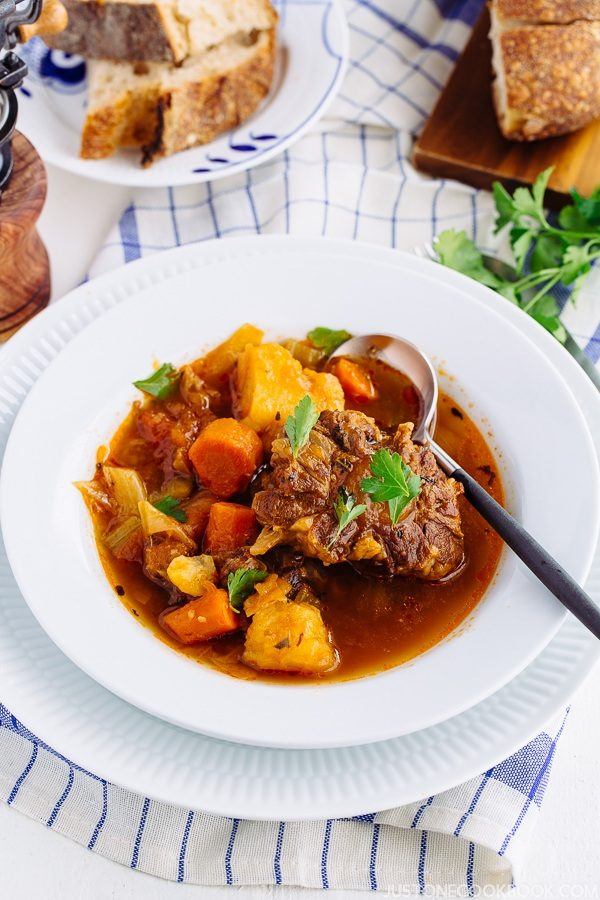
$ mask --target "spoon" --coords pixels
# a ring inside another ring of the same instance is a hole
[[[415,443],[428,444],[440,467],[447,475],[463,485],[465,497],[549,591],[596,636],[600,638],[600,609],[577,583],[539,543],[463,469],[431,438],[435,428],[438,397],[437,375],[430,360],[419,348],[408,341],[392,335],[375,334],[355,337],[347,341],[335,350],[330,359],[342,357],[378,359],[408,377],[421,396],[423,404],[423,414],[420,422],[415,424],[412,439]]]

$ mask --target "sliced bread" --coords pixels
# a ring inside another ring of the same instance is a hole
[[[153,0],[63,0],[69,19],[68,27],[61,33],[45,39],[47,44],[52,48],[94,59],[110,59],[120,61],[161,61],[180,62],[190,56],[195,56],[237,34],[273,28],[277,21],[277,14],[268,0]]]
[[[180,66],[154,62],[136,63],[93,61],[89,64],[89,102],[82,136],[81,157],[93,159],[108,157],[119,148],[142,147],[142,165],[147,166],[156,160],[184,149],[210,142],[219,134],[237,126],[253,113],[270,88],[275,58],[275,29],[230,38],[196,58],[189,58]]]
[[[495,76],[493,87],[494,100],[499,124],[504,136],[512,140],[528,141],[564,134],[582,127],[600,116],[600,22],[584,18],[567,21],[572,14],[589,15],[596,12],[600,0],[560,0],[550,3],[539,0],[496,0],[490,4],[492,23],[490,35],[493,49],[493,65]],[[565,24],[533,23],[530,19],[534,14],[553,17],[558,21],[564,20]],[[507,14],[518,15],[518,19],[506,18]]]

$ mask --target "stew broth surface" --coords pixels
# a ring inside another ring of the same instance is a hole
[[[448,636],[473,610],[492,581],[502,551],[502,541],[462,496],[459,500],[465,547],[465,563],[459,572],[446,581],[435,583],[400,577],[387,581],[362,576],[346,564],[323,568],[325,583],[320,609],[340,655],[340,664],[333,672],[311,677],[254,671],[240,661],[245,632],[239,632],[190,647],[183,647],[160,627],[158,617],[168,604],[168,593],[145,577],[139,564],[118,560],[98,541],[99,554],[108,579],[128,610],[162,641],[191,658],[236,677],[282,682],[339,681],[377,673],[413,659]],[[496,461],[485,439],[469,415],[447,393],[440,393],[435,437],[439,444],[501,504],[505,499]],[[345,404],[372,417],[383,427],[419,418],[421,399],[408,379],[383,364],[360,359],[361,366],[368,370],[379,396],[373,401]],[[109,462],[137,467],[150,490],[160,487],[164,476],[150,449],[135,431],[136,406],[109,443]],[[219,415],[230,415],[228,392],[224,391]],[[94,515],[98,532],[103,529],[102,515]]]

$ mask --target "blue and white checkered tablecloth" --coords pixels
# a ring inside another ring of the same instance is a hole
[[[517,879],[547,784],[562,723],[552,726],[507,760],[459,787],[410,805],[351,819],[303,823],[262,823],[216,817],[155,802],[105,782],[57,754],[0,705],[0,795],[6,802],[96,852],[129,866],[172,880],[201,884],[274,884],[423,893],[449,888],[470,897],[485,885],[508,889]],[[482,5],[481,0],[345,0],[351,35],[351,56],[347,77],[327,119],[279,158],[251,171],[215,183],[186,188],[139,190],[104,244],[90,272],[91,277],[118,265],[176,245],[239,234],[285,233],[353,238],[409,250],[427,242],[446,227],[464,228],[484,247],[491,248],[492,201],[488,194],[450,182],[424,179],[409,164],[411,146],[463,46]],[[563,313],[566,324],[595,361],[600,355],[600,292],[592,281],[575,308],[569,303]]]

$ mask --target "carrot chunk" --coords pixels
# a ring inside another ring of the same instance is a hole
[[[359,365],[349,360],[342,358],[335,365],[335,373],[342,386],[345,395],[350,397],[355,400],[364,401],[374,399],[377,395],[375,388],[368,373],[363,370]]]
[[[163,628],[182,643],[188,645],[211,639],[239,629],[239,616],[230,608],[228,592],[217,588],[212,584],[208,584],[201,597],[192,599],[181,607],[163,613],[160,620]]]
[[[208,524],[205,535],[205,550],[210,553],[225,553],[254,542],[258,531],[255,514],[251,508],[238,504],[223,502],[218,502],[213,504],[210,510]]]
[[[247,486],[252,476],[262,461],[263,453],[262,443],[256,432],[243,423],[231,418],[224,418],[215,420],[206,426],[189,450],[189,458],[204,486],[220,497],[227,498],[244,490]]]
[[[209,491],[201,490],[184,503],[182,508],[186,516],[186,528],[196,542],[200,543],[205,532],[207,525],[211,506],[215,503],[216,497]]]

